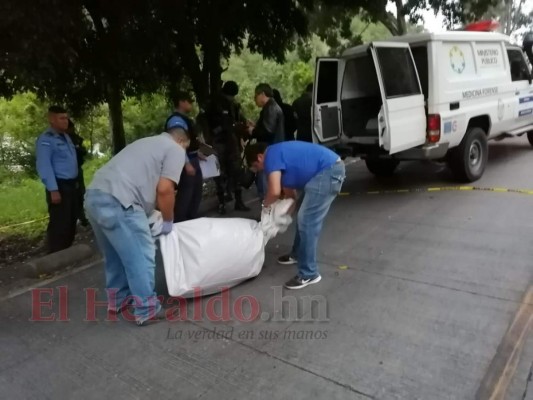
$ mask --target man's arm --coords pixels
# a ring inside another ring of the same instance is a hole
[[[283,191],[282,189],[284,199],[290,198],[291,199],[296,199],[297,197],[297,193],[295,189],[294,189],[283,187]]]
[[[263,121],[264,129],[268,132],[273,136],[277,133],[276,130],[278,123],[279,114],[276,109],[275,107],[268,105],[265,110],[265,115],[263,119]],[[281,114],[282,116],[282,111]]]
[[[267,120],[272,120],[272,113],[269,106],[261,111],[260,117],[258,122],[251,132],[251,136],[256,139],[260,142],[267,142],[267,143],[271,142],[274,136],[274,132],[268,129],[274,129],[271,128],[272,122],[267,122]]]
[[[157,187],[157,204],[158,208],[162,215],[164,221],[173,221],[174,217],[174,205],[175,201],[174,186],[174,182],[168,178],[160,177]]]
[[[297,191],[293,189],[289,188],[283,187],[283,198],[286,199],[293,199],[294,201],[292,205],[288,210],[288,214],[293,214],[296,209],[297,203]]]
[[[263,202],[265,207],[269,207],[280,198],[281,192],[281,171],[272,171],[268,176],[268,186],[267,193]]]
[[[57,183],[52,165],[52,143],[51,138],[47,138],[46,136],[40,136],[37,141],[36,146],[36,166],[39,177],[44,184],[46,188],[51,194],[51,200],[53,204],[57,204],[61,202],[61,197],[59,192]]]
[[[162,168],[160,178],[157,187],[157,205],[162,214],[164,221],[173,221],[174,215],[174,205],[175,199],[174,184],[178,185],[186,160],[185,150],[175,144],[173,146],[169,148],[165,157],[162,163]]]

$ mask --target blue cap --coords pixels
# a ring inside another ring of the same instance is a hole
[[[178,116],[174,116],[172,117],[171,117],[167,124],[167,131],[172,129],[179,128],[183,129],[188,132],[188,126],[185,120],[182,118]]]

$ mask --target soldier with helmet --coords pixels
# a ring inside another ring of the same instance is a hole
[[[239,104],[236,102],[235,97],[239,92],[239,88],[236,82],[232,81],[226,81],[223,86],[220,93],[217,94],[209,106],[206,113],[212,144],[214,149],[217,153],[222,173],[222,176],[215,178],[216,187],[219,204],[218,210],[219,214],[226,214],[225,202],[233,200],[232,193],[235,197],[235,210],[240,211],[248,211],[251,209],[245,205],[242,199],[242,189],[240,184],[241,158],[242,147],[241,144],[241,130],[246,133],[246,121],[242,115]]]

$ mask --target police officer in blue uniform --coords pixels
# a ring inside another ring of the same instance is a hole
[[[78,178],[78,166],[76,149],[71,139],[67,133],[68,125],[68,114],[64,108],[57,106],[51,106],[48,111],[48,118],[50,126],[38,137],[36,144],[36,165],[39,176],[45,186],[46,192],[46,200],[48,205],[49,219],[47,231],[47,244],[49,253],[56,252],[70,247],[74,240],[78,215],[78,204],[79,200],[78,191],[79,187]]]
[[[193,108],[193,97],[187,92],[180,91],[174,96],[173,101],[175,108],[174,112],[168,117],[165,123],[165,132],[171,126],[176,124],[178,121],[183,120],[187,126],[186,130],[190,139],[190,144],[187,151],[187,160],[180,179],[177,189],[174,212],[174,222],[176,223],[198,218],[199,210],[201,202],[203,189],[203,181],[202,172],[200,166],[200,160],[205,158],[199,150],[200,146],[194,122],[189,116],[192,112]]]

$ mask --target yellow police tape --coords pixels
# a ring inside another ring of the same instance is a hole
[[[383,190],[376,190],[372,191],[349,193],[351,192],[343,192],[339,193],[340,196],[359,195],[369,195],[392,194],[416,193],[449,191],[483,191],[503,193],[512,193],[528,195],[533,195],[533,190],[524,189],[494,188],[487,188],[471,186],[450,186],[446,187],[413,188],[407,189]],[[42,218],[24,222],[6,226],[0,226],[0,231],[15,227],[26,225],[46,220],[48,216]]]
[[[355,195],[368,195],[391,194],[418,193],[449,191],[482,191],[504,193],[512,193],[528,195],[533,195],[533,190],[525,189],[512,189],[495,187],[493,188],[489,188],[470,186],[449,186],[447,187],[440,187],[418,188],[386,190],[375,190],[371,191],[350,193],[348,192],[341,192],[340,196]]]
[[[33,220],[15,224],[4,226],[0,226],[0,231],[5,230],[16,227],[20,226],[27,225],[38,222],[48,219],[48,216],[45,217]]]

